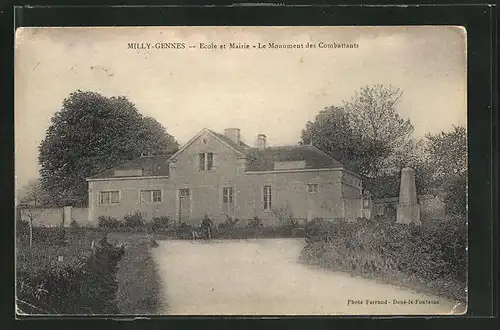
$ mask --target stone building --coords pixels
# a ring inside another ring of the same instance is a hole
[[[107,216],[122,219],[125,215],[140,212],[148,221],[154,217],[167,216],[172,220],[195,224],[206,214],[217,222],[224,221],[225,217],[237,218],[243,221],[257,217],[270,224],[287,217],[305,220],[320,217],[329,219],[340,218],[354,219],[364,215],[361,176],[347,169],[339,162],[313,146],[305,145],[268,147],[264,134],[258,134],[256,146],[252,147],[242,142],[239,128],[229,128],[222,134],[204,128],[173,155],[141,157],[88,178],[89,196],[89,221],[97,222],[98,217]]]

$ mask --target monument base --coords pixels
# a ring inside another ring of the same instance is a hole
[[[407,224],[412,223],[417,224],[421,224],[420,217],[420,205],[416,204],[398,204],[397,207],[397,223]]]

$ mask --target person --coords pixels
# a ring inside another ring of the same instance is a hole
[[[201,227],[206,239],[210,239],[211,237],[211,229],[213,225],[212,221],[210,219],[206,213],[201,223]]]

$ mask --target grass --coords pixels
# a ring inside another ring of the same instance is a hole
[[[156,266],[151,254],[151,248],[152,236],[148,234],[133,233],[114,233],[110,235],[110,242],[115,242],[126,245],[126,252],[119,264],[119,269],[117,275],[118,284],[117,301],[120,313],[129,315],[140,314],[158,314],[161,301],[160,290],[160,280],[157,273]]]
[[[67,266],[75,265],[81,259],[86,257],[91,254],[91,245],[93,240],[97,243],[103,235],[102,231],[86,231],[83,235],[72,235],[69,231],[67,238],[68,245],[56,244],[54,237],[43,238],[37,238],[35,231],[32,247],[29,246],[29,240],[25,235],[17,237],[16,244],[16,270],[30,270],[30,272],[35,272],[49,268],[63,268]],[[58,258],[62,256],[62,261]]]
[[[146,233],[126,232],[108,232],[108,241],[112,244],[123,244],[125,248],[125,253],[119,263],[117,276],[118,286],[116,301],[121,314],[154,314],[158,312],[158,307],[161,300],[160,293],[160,284],[155,265],[151,255],[151,235]],[[91,245],[94,240],[96,244],[104,236],[106,231],[86,228],[81,228],[76,232],[67,231],[67,244],[63,245],[57,243],[56,229],[43,229],[38,233],[34,233],[33,246],[29,248],[29,241],[26,235],[22,235],[17,238],[16,254],[17,258],[16,269],[20,271],[27,271],[34,273],[45,270],[75,265],[82,259],[92,254]],[[62,255],[62,262],[58,257]]]

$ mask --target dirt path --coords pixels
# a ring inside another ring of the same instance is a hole
[[[166,314],[239,315],[297,315],[324,314],[328,315],[351,314],[373,315],[388,314],[449,314],[456,305],[452,302],[436,297],[431,297],[393,286],[358,278],[342,273],[329,272],[309,267],[296,262],[304,242],[293,239],[274,239],[272,240],[220,241],[209,242],[197,241],[162,241],[153,253],[163,282],[162,287]]]

